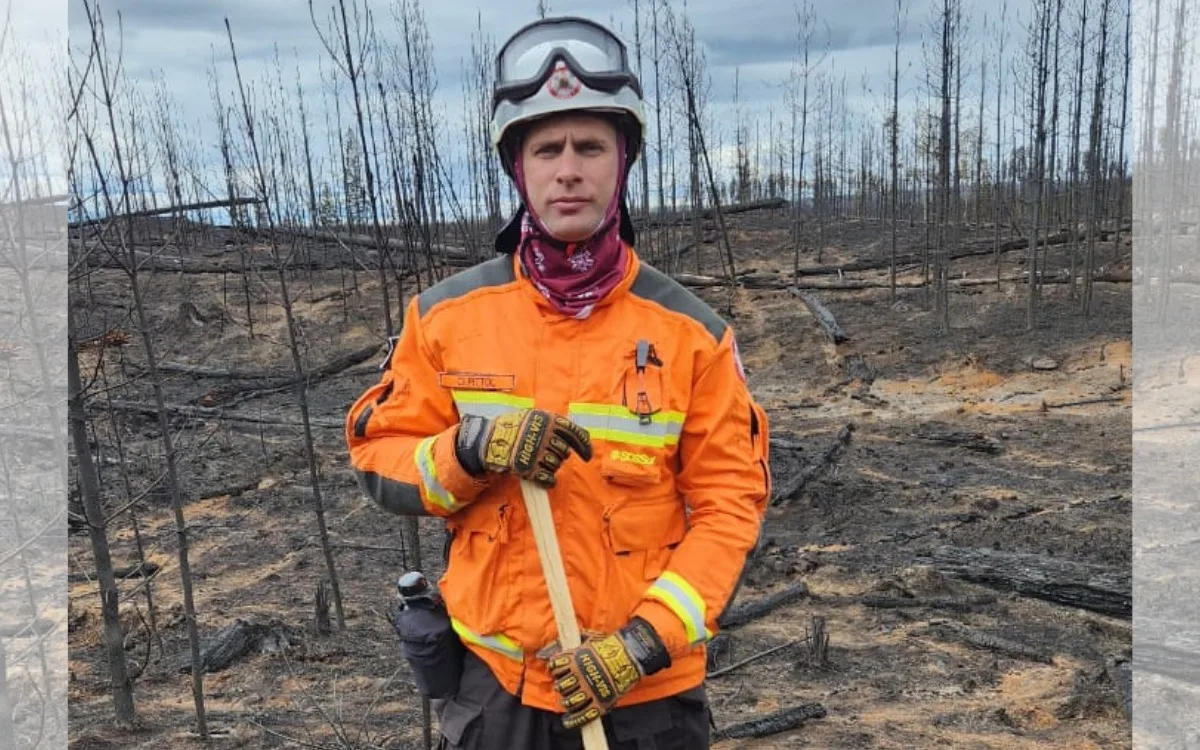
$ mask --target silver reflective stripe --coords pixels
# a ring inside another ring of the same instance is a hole
[[[593,440],[600,439],[646,447],[662,447],[676,444],[682,431],[684,416],[681,412],[661,412],[651,415],[649,422],[645,423],[622,405],[575,403],[570,405],[568,416],[571,420],[588,430]]]
[[[663,603],[675,613],[684,626],[690,644],[695,645],[708,639],[710,634],[706,627],[706,604],[695,589],[682,577],[670,570],[661,575],[647,592],[647,596]]]
[[[513,640],[504,634],[482,635],[473,631],[457,619],[451,617],[451,624],[453,629],[463,640],[493,651],[513,660],[518,661],[523,661],[523,651]]]
[[[498,404],[461,403],[456,400],[456,404],[461,418],[470,415],[484,417],[490,419],[494,419],[503,415],[518,410],[514,407]]]
[[[455,497],[441,483],[437,475],[433,449],[436,438],[430,437],[421,441],[414,455],[414,460],[417,467],[426,492],[426,497],[433,503],[451,513],[457,510],[460,505]]]
[[[527,397],[515,396],[500,392],[484,391],[453,390],[453,397],[460,416],[474,415],[492,419],[518,410],[533,408],[534,399]]]

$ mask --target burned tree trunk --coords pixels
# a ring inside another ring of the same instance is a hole
[[[959,640],[976,648],[992,651],[1011,658],[1032,661],[1045,664],[1053,664],[1053,654],[1036,647],[991,634],[951,621],[936,622],[935,627],[947,630]]]
[[[1033,554],[1001,551],[984,548],[967,548],[944,546],[933,550],[927,561],[940,570],[967,580],[1053,602],[1111,615],[1127,617],[1131,615],[1132,595],[1130,570],[1125,568],[1069,561]]]
[[[779,591],[740,605],[726,611],[719,619],[719,627],[724,628],[733,628],[759,618],[783,606],[799,600],[808,594],[808,587],[803,581],[799,581]]]
[[[712,739],[716,743],[726,739],[735,739],[751,737],[762,737],[795,729],[803,725],[805,721],[826,717],[826,709],[820,703],[808,703],[797,706],[782,709],[764,717],[717,729],[713,734]]]
[[[816,319],[820,326],[832,343],[839,344],[849,340],[848,336],[841,327],[834,316],[814,294],[793,288],[790,293],[802,300],[806,306]]]
[[[233,623],[219,630],[205,642],[201,654],[202,669],[209,674],[225,670],[239,659],[252,652],[271,652],[284,650],[296,644],[299,639],[291,629],[277,622],[264,623],[253,623],[238,619]],[[191,660],[182,660],[178,670],[183,673],[190,673],[192,669]]]
[[[101,503],[99,483],[88,437],[83,405],[84,393],[74,338],[75,332],[72,324],[69,331],[67,363],[68,367],[69,423],[78,466],[80,489],[98,578],[106,651],[116,718],[119,724],[130,725],[135,721],[135,712],[132,683],[127,671],[118,608],[119,594],[114,573]],[[68,305],[69,320],[73,323],[74,313]]]
[[[781,505],[785,503],[797,494],[822,471],[837,458],[844,446],[848,443],[855,428],[852,423],[846,425],[840,430],[835,442],[828,446],[819,458],[791,481],[780,485],[773,495],[771,505]]]

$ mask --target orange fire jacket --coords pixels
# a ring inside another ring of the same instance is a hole
[[[558,313],[526,278],[516,257],[502,256],[444,280],[413,300],[380,382],[361,396],[348,413],[346,432],[352,463],[367,494],[392,513],[441,515],[452,533],[447,570],[439,583],[456,631],[469,648],[488,664],[500,683],[527,706],[562,712],[548,672],[534,653],[556,639],[556,627],[518,480],[506,474],[476,481],[456,461],[453,448],[457,423],[467,413],[493,417],[511,410],[534,407],[565,415],[590,431],[595,455],[589,463],[573,455],[557,473],[558,483],[549,493],[569,587],[581,629],[611,633],[639,615],[653,625],[671,653],[672,666],[642,680],[622,701],[622,706],[665,697],[698,686],[705,677],[705,642],[712,637],[759,531],[770,492],[767,417],[748,392],[731,329],[703,302],[665,275],[641,263],[631,248],[625,277],[583,320]]]

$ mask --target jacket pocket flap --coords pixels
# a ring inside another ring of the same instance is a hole
[[[660,452],[637,447],[615,448],[604,454],[601,464],[601,474],[610,482],[617,485],[635,487],[652,485],[662,481],[662,471],[660,463],[663,459]]]
[[[482,534],[490,541],[504,540],[505,532],[504,514],[506,509],[493,503],[476,501],[458,513],[447,518],[447,526],[456,536],[463,533],[470,534]]]
[[[686,526],[682,503],[674,498],[649,502],[632,502],[619,506],[610,512],[608,520],[608,532],[613,551],[619,554],[642,550],[658,549],[675,545],[683,540]]]

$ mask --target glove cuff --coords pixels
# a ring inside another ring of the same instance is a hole
[[[649,676],[670,666],[671,658],[664,644],[650,623],[640,617],[634,617],[627,626],[618,631],[618,635],[631,657],[637,665],[643,676]]]
[[[481,458],[481,444],[485,440],[488,430],[488,418],[476,415],[468,415],[461,420],[457,430],[455,441],[455,456],[462,468],[470,475],[477,478],[483,476],[486,470]]]

